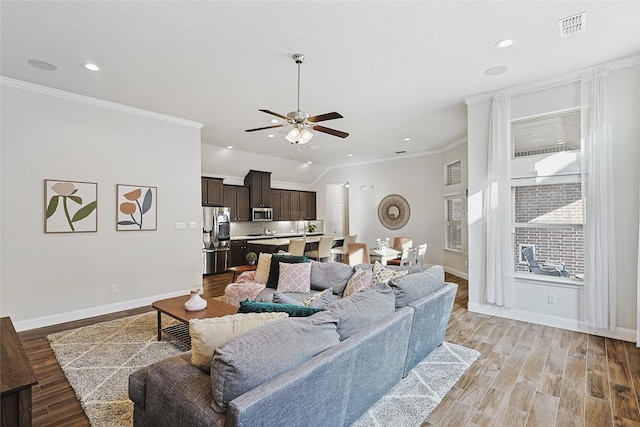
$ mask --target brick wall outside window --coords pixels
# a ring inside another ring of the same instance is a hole
[[[566,268],[572,275],[584,273],[584,241],[583,224],[584,201],[581,196],[581,183],[565,183],[563,184],[525,186],[515,187],[515,230],[514,263],[517,271],[528,271],[527,265],[519,263],[519,244],[535,245],[536,258],[540,261],[555,262],[563,262]]]

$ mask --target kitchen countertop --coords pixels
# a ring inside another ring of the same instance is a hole
[[[249,244],[257,244],[271,246],[285,246],[289,244],[291,239],[289,238],[267,238],[269,239],[249,240],[246,242]],[[318,234],[314,235],[307,234],[307,243],[316,243],[320,241],[322,234]],[[345,238],[341,236],[334,236],[332,240],[341,240]],[[289,236],[292,237],[302,237],[302,235],[297,235],[295,236]]]
[[[285,238],[296,237],[303,237],[303,233],[279,233],[275,234],[251,235],[237,236],[233,236],[229,239],[234,240],[248,240],[271,239]],[[324,234],[321,232],[309,232],[306,236],[321,236]]]

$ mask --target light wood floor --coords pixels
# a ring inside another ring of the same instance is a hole
[[[481,356],[462,377],[422,426],[502,426],[506,427],[529,426],[621,426],[640,427],[639,399],[640,395],[640,350],[631,343],[467,312],[468,286],[465,280],[447,274],[447,280],[460,284],[449,325],[446,340],[479,350]],[[55,332],[150,311],[150,306],[137,309],[25,332],[19,334],[39,381],[33,393],[33,426],[90,426],[49,345],[45,335]],[[212,297],[222,295],[224,288],[231,280],[231,273],[206,277],[203,281],[204,293]]]

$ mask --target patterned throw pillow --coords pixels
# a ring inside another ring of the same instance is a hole
[[[280,263],[280,269],[277,290],[282,292],[306,293],[310,292],[310,285],[311,263],[298,263],[292,264],[284,263]]]
[[[270,266],[271,264],[272,254],[264,253],[260,253],[259,256],[258,263],[255,274],[254,279],[255,282],[263,284],[266,284],[269,276]]]
[[[300,302],[305,306],[313,307],[318,308],[323,308],[328,303],[332,301],[333,297],[332,292],[333,294],[333,288],[329,288],[321,292],[316,293],[305,299]]]
[[[371,286],[373,282],[373,274],[371,270],[356,269],[356,271],[353,275],[349,280],[347,284],[343,293],[343,297],[347,297]]]
[[[383,266],[383,265],[376,261],[373,267],[373,276],[372,283],[386,283],[390,280],[404,276],[408,274],[408,270],[404,270],[398,271],[387,268]]]

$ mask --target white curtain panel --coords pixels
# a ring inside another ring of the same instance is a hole
[[[583,153],[582,164],[582,187],[583,195],[586,199],[586,208],[584,229],[585,233],[585,272],[584,277],[585,305],[585,321],[590,327],[615,331],[616,308],[615,245],[615,222],[614,218],[615,194],[613,186],[613,146],[609,102],[608,70],[604,68],[595,70],[582,76],[581,88],[582,110]]]
[[[513,278],[514,264],[512,247],[511,228],[510,150],[510,97],[503,95],[495,95],[492,100],[492,106],[490,122],[487,186],[484,193],[483,206],[483,212],[486,219],[486,271],[485,300],[489,303],[505,307],[513,307]]]

